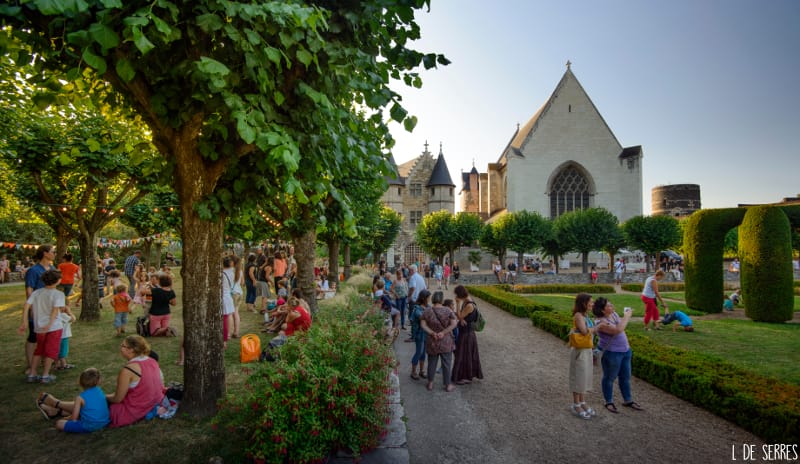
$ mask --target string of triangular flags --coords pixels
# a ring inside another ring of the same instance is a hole
[[[162,245],[174,247],[172,246],[182,247],[182,241],[175,239],[172,234],[166,233],[159,233],[144,237],[138,237],[130,239],[114,239],[102,237],[98,239],[98,248],[127,248],[148,241],[154,242],[160,240]],[[36,244],[6,241],[0,241],[0,249],[4,248],[9,249],[17,249],[34,250],[42,244]]]

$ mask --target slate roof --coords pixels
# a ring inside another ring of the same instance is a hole
[[[639,157],[642,153],[642,149],[641,145],[636,145],[638,146],[625,147],[622,151],[619,156],[620,159],[625,159],[633,157]]]
[[[427,186],[448,186],[455,187],[446,164],[443,153],[440,148],[440,152],[428,183]]]
[[[401,176],[397,165],[395,161],[393,155],[390,158],[390,163],[392,167],[394,172],[394,176],[390,175],[385,177],[389,185],[398,185],[405,186],[405,178]]]

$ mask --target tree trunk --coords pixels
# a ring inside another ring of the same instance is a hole
[[[56,265],[61,262],[61,258],[64,254],[68,252],[69,243],[70,243],[73,237],[69,229],[63,226],[59,221],[58,225],[55,231],[56,233],[56,247],[57,255],[54,260],[54,262]]]
[[[585,273],[584,274],[588,272],[588,258],[589,252],[582,252],[581,256],[582,268],[582,273]]]
[[[348,242],[344,246],[343,258],[344,272],[344,280],[348,280],[352,275],[351,252],[351,246]]]
[[[162,243],[160,239],[158,239],[158,240],[155,244],[155,260],[154,258],[155,265],[157,269],[160,269],[163,264],[161,260],[162,248]]]
[[[81,234],[78,238],[82,277],[81,286],[81,312],[79,318],[82,321],[98,321],[100,318],[100,305],[98,289],[98,271],[96,263],[96,237],[93,235],[88,236]]]
[[[609,269],[609,274],[614,274],[614,266],[615,262],[614,258],[615,254],[610,252],[608,253],[609,259],[609,263],[608,267]]]
[[[301,289],[304,298],[309,305],[313,315],[317,313],[318,307],[316,297],[316,288],[314,278],[314,265],[316,249],[316,231],[314,227],[308,227],[301,235],[292,235],[292,242],[295,248],[295,259],[297,263],[297,285]]]
[[[218,217],[212,222],[202,220],[191,206],[182,209],[182,238],[184,246],[183,263],[181,274],[183,281],[182,302],[183,306],[185,361],[184,377],[185,393],[181,409],[197,417],[207,417],[216,413],[216,402],[226,393],[223,348],[221,308],[221,264],[220,257],[224,224],[224,219]]]
[[[151,262],[151,253],[152,243],[149,239],[145,239],[142,249],[143,259],[143,263],[146,271],[149,267]]]
[[[328,280],[333,279],[333,281],[338,283],[339,279],[339,264],[340,242],[338,239],[332,239],[327,242],[329,258]]]

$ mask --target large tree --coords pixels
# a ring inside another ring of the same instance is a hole
[[[553,230],[552,223],[543,217],[537,212],[532,212],[525,210],[521,210],[506,215],[500,219],[501,227],[501,236],[507,245],[509,249],[517,252],[517,265],[521,270],[523,254],[541,249],[545,243],[553,234]]]
[[[105,0],[96,2],[18,2],[0,8],[17,35],[36,46],[49,64],[74,69],[88,65],[126,96],[152,130],[154,144],[174,169],[174,186],[180,201],[184,250],[183,295],[186,359],[184,408],[192,414],[211,415],[225,388],[221,330],[219,257],[225,219],[235,203],[271,202],[270,211],[278,210],[297,247],[300,285],[306,293],[313,292],[313,254],[318,212],[333,200],[349,205],[346,195],[335,189],[330,180],[353,169],[379,174],[389,168],[382,150],[391,144],[382,110],[391,105],[391,117],[413,128],[415,120],[399,105],[399,96],[388,87],[392,77],[417,86],[421,83],[413,70],[421,64],[429,68],[447,62],[441,55],[423,54],[407,48],[407,42],[421,36],[413,14],[428,1],[309,2],[305,4],[273,1],[255,3],[226,0],[199,0],[192,3]]]
[[[507,249],[507,244],[501,235],[501,230],[502,224],[498,222],[494,222],[484,226],[478,239],[480,247],[498,258],[501,262],[504,260]]]
[[[647,256],[657,256],[662,251],[675,246],[681,242],[680,229],[677,220],[670,216],[636,216],[626,221],[623,225],[623,229],[627,244],[636,249],[643,251]],[[647,272],[650,272],[650,259],[646,259]]]
[[[439,210],[425,215],[416,229],[415,234],[415,239],[424,252],[440,260],[453,248],[457,238],[454,216],[446,210]]]
[[[555,232],[561,242],[564,249],[581,253],[582,257],[582,273],[588,273],[588,256],[591,251],[600,250],[615,242],[618,238],[618,220],[613,214],[602,208],[588,208],[590,209],[577,210],[566,213],[559,217],[555,224]]]

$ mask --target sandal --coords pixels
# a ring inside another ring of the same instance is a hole
[[[420,372],[419,374],[420,378],[427,379],[427,376],[425,372]]]
[[[37,399],[37,407],[44,417],[48,420],[52,420],[58,418],[62,416],[62,411],[59,407],[55,410],[57,411],[52,414],[48,413],[49,412],[44,408],[49,406],[43,403],[43,398],[47,396],[46,392],[41,399]]]
[[[591,419],[591,416],[587,411],[583,410],[579,404],[572,404],[570,407],[571,412],[576,416],[586,420]]]
[[[634,401],[630,401],[630,402],[623,403],[623,406],[639,411],[643,411],[644,410],[638,403]]]
[[[72,369],[76,367],[75,365],[71,364],[66,364],[60,368],[63,370],[66,369]]]
[[[612,401],[611,403],[607,403],[605,404],[605,408],[610,412],[616,414],[619,412],[614,403]]]
[[[413,373],[409,376],[414,380],[419,380],[420,378],[420,377],[417,373]]]
[[[429,391],[433,391],[433,384],[432,382],[428,382],[426,386],[426,389]]]

